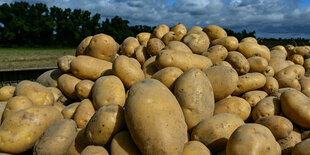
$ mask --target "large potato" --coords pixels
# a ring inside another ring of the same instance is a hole
[[[291,65],[281,70],[275,74],[275,77],[277,80],[285,78],[296,79],[300,78],[301,77],[305,74],[305,69],[300,65]]]
[[[213,64],[219,61],[223,61],[227,57],[228,53],[227,49],[222,45],[216,45],[211,47],[206,51],[201,54],[209,58],[210,58]]]
[[[187,30],[184,24],[182,24],[180,23],[175,25],[171,28],[171,32],[172,30],[176,35],[176,37],[177,35],[176,40],[180,41],[186,34],[187,32]]]
[[[156,26],[154,30],[153,31],[152,35],[151,36],[152,38],[156,38],[161,39],[168,31],[169,33],[170,27],[169,29],[168,25],[164,24],[159,24],[161,25]]]
[[[108,151],[103,147],[101,146],[90,145],[86,147],[85,148],[81,153],[81,155],[109,155]]]
[[[209,149],[202,143],[198,141],[190,141],[186,143],[185,143],[182,155],[211,155],[211,153]]]
[[[266,78],[263,74],[259,73],[247,73],[247,74],[240,76],[239,77],[239,81],[237,87],[232,94],[235,95],[239,95],[245,92],[258,89],[263,87],[264,86],[266,82]]]
[[[65,74],[61,75],[58,79],[58,86],[61,91],[67,96],[72,99],[77,99],[77,97],[75,93],[75,86],[82,80],[78,78],[77,78],[71,74]]]
[[[292,155],[309,155],[310,153],[310,146],[309,148],[310,144],[310,139],[307,139],[295,145],[292,151]]]
[[[269,96],[259,101],[253,109],[252,112],[252,117],[254,121],[255,121],[260,118],[270,116],[276,115],[280,115],[281,110],[280,99],[277,99],[279,98],[273,96]]]
[[[176,51],[180,51],[190,53],[192,53],[191,49],[186,45],[182,42],[178,41],[170,41],[165,47],[164,49]]]
[[[152,38],[147,42],[147,46],[146,46],[148,54],[152,56],[154,56],[158,54],[165,46],[165,45],[160,39],[156,38]]]
[[[144,74],[141,68],[141,66],[139,62],[136,59],[127,57],[128,56],[120,55],[114,62],[112,68],[113,72],[123,83],[126,88],[129,88],[137,82],[143,80],[144,78]]]
[[[72,61],[77,57],[70,55],[64,55],[66,56],[61,56],[63,57],[58,58],[57,63],[58,68],[63,72],[68,73],[66,72],[71,72],[71,66],[70,66]]]
[[[171,90],[174,90],[174,87],[176,79],[184,72],[182,70],[176,67],[167,67],[165,68],[164,68],[155,73],[152,77],[154,79],[156,79],[160,81],[161,82]]]
[[[136,38],[142,46],[146,47],[147,45],[147,43],[151,36],[151,33],[146,32],[142,32],[138,34],[137,34]]]
[[[265,58],[269,63],[270,57],[270,52],[268,48],[263,47],[260,45],[256,43],[246,42],[241,42],[238,47],[238,51],[240,52],[247,58],[254,56],[259,56]]]
[[[211,40],[219,39],[222,38],[227,37],[227,34],[225,30],[219,26],[215,25],[209,25],[205,27],[204,26],[203,30],[208,36],[210,39]]]
[[[90,97],[91,95],[92,89],[94,85],[94,82],[90,80],[83,80],[79,82],[78,82],[75,87],[75,93],[78,98],[82,100]]]
[[[54,69],[47,71],[40,75],[36,80],[36,82],[37,82],[43,85],[43,86],[50,87],[56,87],[58,86],[57,83],[58,78],[63,74],[61,70],[59,69]]]
[[[261,73],[265,71],[265,70],[268,65],[268,64],[267,60],[263,58],[258,56],[253,56],[255,57],[251,57],[247,59],[250,65],[250,71],[248,72],[261,72]]]
[[[34,105],[33,104],[32,102],[28,97],[24,96],[15,96],[8,100],[2,116],[2,120],[3,120],[14,113],[19,111],[30,107]]]
[[[279,84],[277,80],[273,77],[271,77],[267,76],[266,78],[266,82],[263,88],[263,89],[266,93],[271,94],[273,92],[278,90],[279,88]]]
[[[74,140],[74,138],[77,132],[77,128],[75,123],[73,120],[69,119],[63,119],[55,122],[45,130],[43,135],[37,140],[35,145],[33,149],[33,154],[36,155],[46,154],[55,155],[66,154],[67,151]]]
[[[0,90],[0,101],[7,101],[14,96],[14,92],[16,88],[15,86],[3,86],[5,87],[1,87]]]
[[[238,73],[240,75],[242,75],[248,73],[250,69],[250,65],[248,61],[242,54],[238,52],[232,51],[233,52],[228,52],[228,54],[225,60],[225,61],[229,62],[232,66]]]
[[[135,52],[135,48],[139,46],[140,44],[138,40],[136,38],[132,37],[127,37],[123,42],[121,45],[120,49],[120,53],[123,55],[125,55],[129,57],[133,57]]]
[[[184,145],[187,135],[187,128],[182,110],[178,102],[174,96],[167,87],[157,80],[153,79],[146,79],[137,83],[132,87],[130,89],[125,108],[125,117],[126,123],[131,135],[133,140],[140,150],[142,154],[181,154],[183,150]]]
[[[193,53],[197,54],[201,54],[209,49],[210,41],[206,33],[202,31],[193,31],[191,32],[186,34],[182,39],[185,44],[191,49]]]
[[[33,105],[51,105],[54,103],[54,99],[53,95],[47,88],[36,82],[29,81],[27,80],[23,80],[25,81],[21,81],[16,87],[15,92],[14,91],[15,96],[25,96],[29,98],[32,101]]]
[[[249,123],[250,124],[245,124],[236,129],[229,138],[226,149],[226,154],[229,155],[259,155],[257,154],[266,155],[280,155],[281,153],[281,148],[268,128],[264,126],[259,124]]]
[[[211,84],[214,92],[214,97],[215,101],[221,100],[231,94],[236,88],[239,80],[237,72],[233,69],[229,67],[223,66],[213,66],[204,71],[210,81]]]
[[[201,70],[194,68],[192,68],[183,73],[177,80],[175,84],[174,94],[180,105],[182,109],[188,129],[191,130],[195,126],[202,120],[213,116],[214,108],[214,96],[212,86],[209,80],[205,74]]]
[[[113,137],[113,138],[111,142],[110,151],[111,151],[111,155],[139,155],[141,154],[139,150],[133,141],[131,137],[129,132],[127,131],[122,131],[118,133]]]
[[[74,114],[73,119],[76,123],[78,128],[85,128],[92,116],[94,115],[95,111],[95,110],[92,103],[89,99],[85,99],[81,101],[81,102],[76,109]]]
[[[290,133],[286,138],[280,139],[279,138],[278,142],[280,145],[282,150],[282,154],[285,155],[291,155],[292,149],[293,151],[294,146],[302,141],[301,139],[301,135],[299,131],[298,130],[294,128],[294,130],[290,132]]]
[[[253,107],[261,100],[267,96],[269,95],[267,93],[263,91],[256,90],[254,91],[249,91],[243,94],[242,97],[243,98],[249,103],[251,107]]]
[[[233,51],[237,50],[238,46],[239,43],[237,38],[232,36],[228,36],[228,37],[221,38],[213,40],[211,43],[212,46],[217,45],[222,45],[229,51]]]
[[[145,78],[151,78],[153,74],[155,74],[158,70],[155,64],[156,56],[153,56],[146,60],[142,67],[142,68]]]
[[[191,140],[196,140],[201,142],[206,146],[213,152],[218,152],[224,149],[225,149],[226,145],[227,142],[232,133],[240,126],[244,124],[243,120],[238,116],[233,114],[225,113],[223,114],[219,114],[204,120],[199,123],[193,130],[191,134]]]
[[[81,102],[77,102],[73,103],[65,107],[61,112],[65,119],[69,119],[73,117],[76,110],[80,103]]]
[[[57,120],[59,120],[63,118],[60,112],[55,108],[51,106],[45,105],[38,106],[33,106],[15,113],[3,121],[0,127],[0,137],[1,141],[0,146],[0,152],[5,152],[13,154],[21,153],[33,147],[35,143],[40,137],[47,128]]]
[[[89,36],[85,38],[81,41],[76,50],[76,56],[81,55],[86,55],[86,51],[90,42],[93,37],[94,36]]]

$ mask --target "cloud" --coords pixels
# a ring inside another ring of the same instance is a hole
[[[94,0],[90,1],[80,0],[28,0],[29,3],[36,3],[40,2],[45,3],[49,6],[55,6],[63,8],[79,8],[90,11],[93,13],[99,13],[103,18],[110,17],[119,16],[130,21],[130,25],[149,25],[154,26],[162,23],[172,26],[180,22],[186,25],[188,28],[197,25],[203,27],[210,24],[214,24],[237,31],[245,29],[249,31],[256,31],[257,36],[262,37],[288,38],[293,37],[303,37],[310,38],[310,6],[306,7],[306,6],[301,7],[300,0],[232,0],[229,2],[226,0],[176,0],[173,2],[166,0]],[[4,0],[0,3],[9,3],[20,0]]]

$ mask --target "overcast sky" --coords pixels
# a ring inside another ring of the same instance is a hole
[[[255,30],[258,37],[291,38],[302,37],[310,39],[310,0],[23,0],[32,4],[40,2],[45,3],[49,6],[55,6],[63,8],[80,8],[84,10],[88,10],[92,12],[101,14],[101,17],[110,17],[119,16],[130,21],[130,25],[147,25],[154,26],[160,24],[165,24],[172,26],[180,22],[184,24],[189,28],[196,25],[203,27],[210,24],[214,24],[237,31],[244,29],[251,31]],[[0,0],[0,4],[5,3],[10,3],[21,0]]]

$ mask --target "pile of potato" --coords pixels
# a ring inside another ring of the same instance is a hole
[[[99,34],[85,38],[76,49],[76,56],[64,56],[58,59],[58,69],[48,71],[39,76],[36,82],[24,80],[16,86],[5,86],[0,89],[0,152],[11,154],[25,153],[34,154],[77,155],[105,154],[118,155],[159,155],[163,154],[172,155],[178,154],[189,155],[278,155],[283,154],[310,155],[310,46],[276,46],[271,49],[257,43],[255,38],[244,38],[240,42],[233,36],[228,36],[224,29],[215,25],[209,25],[203,28],[195,26],[188,29],[181,23],[169,28],[166,24],[157,26],[152,33],[141,33],[134,37],[127,37],[120,46],[111,36]]]

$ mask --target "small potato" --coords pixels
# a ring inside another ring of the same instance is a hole
[[[186,35],[187,31],[187,30],[184,24],[179,23],[179,24],[174,25],[171,29],[171,31],[173,31],[176,35],[178,37],[175,39],[179,41]]]
[[[0,90],[0,101],[7,101],[14,96],[14,92],[16,88],[15,86],[3,86],[5,87],[1,87]]]
[[[263,74],[267,77],[273,77],[275,73],[274,69],[270,66],[267,66],[263,72]]]
[[[184,72],[176,81],[175,85],[174,94],[180,105],[182,109],[188,129],[190,130],[198,124],[202,120],[213,116],[214,108],[214,96],[212,86],[207,76],[200,69],[193,68]]]
[[[145,78],[151,78],[153,74],[155,74],[158,70],[155,64],[155,62],[156,56],[153,56],[146,60],[142,67],[142,68]]]
[[[113,138],[111,142],[110,151],[111,151],[111,155],[139,155],[141,154],[139,150],[133,141],[131,137],[129,132],[127,131],[122,131],[118,133],[113,137]]]
[[[249,73],[250,72],[258,72],[262,73],[267,69],[265,68],[269,65],[268,64],[267,60],[263,58],[258,56],[253,56],[255,57],[251,57],[247,59],[249,63],[250,67]]]
[[[239,95],[245,92],[258,89],[264,87],[264,86],[266,82],[266,78],[263,74],[259,73],[247,73],[247,74],[240,76],[239,77],[239,81],[237,87],[232,94],[235,95]]]
[[[194,31],[204,31],[202,30],[204,29],[199,26],[194,26],[190,28],[187,32],[188,33],[190,33]]]
[[[67,55],[63,56],[59,58],[58,57],[57,64],[58,67],[61,71],[66,73],[71,72],[71,62],[77,57],[70,55]]]
[[[249,103],[244,99],[239,97],[233,96],[231,97],[225,98],[217,102],[216,102],[214,110],[214,115],[225,113],[230,113],[234,114],[238,116],[243,120],[246,120],[249,116],[251,112],[251,107]]]
[[[135,52],[135,48],[136,48],[141,45],[140,44],[139,42],[136,38],[132,37],[127,37],[123,42],[120,47],[120,53],[123,55],[125,55],[129,57],[133,57]]]
[[[268,128],[262,125],[253,123],[248,123],[250,124],[245,124],[236,129],[232,134],[229,139],[227,143],[226,152],[227,155],[243,155],[247,154],[248,155],[253,154],[276,155],[280,155],[281,153],[281,148]]]
[[[182,70],[176,67],[167,67],[165,68],[164,68],[155,73],[152,77],[154,79],[156,79],[160,81],[161,82],[171,90],[173,91],[174,89],[176,79],[184,72]]]
[[[91,92],[94,85],[94,82],[90,80],[83,80],[79,82],[78,82],[75,87],[75,93],[78,98],[82,100],[90,97],[91,96]]]
[[[61,70],[59,69],[53,69],[48,71],[47,71],[40,75],[36,80],[36,82],[37,82],[43,85],[43,86],[50,87],[58,87],[57,82],[58,78],[63,74]]]
[[[218,62],[214,63],[214,66],[224,66],[228,67],[233,68],[230,63],[229,63],[226,61],[216,61]]]
[[[85,99],[81,101],[81,102],[76,109],[74,114],[73,118],[76,123],[78,128],[85,128],[91,118],[95,112],[95,110],[92,103],[89,99]]]
[[[305,70],[309,70],[310,68],[310,58],[308,58],[304,60],[304,64],[303,65],[305,69]]]
[[[74,138],[77,132],[77,127],[74,121],[70,119],[63,119],[61,120],[55,121],[54,123],[45,130],[43,135],[41,136],[39,140],[37,140],[33,149],[33,153],[34,155],[47,154],[55,155],[66,154],[67,151],[74,140]]]
[[[279,85],[277,80],[273,77],[271,77],[267,76],[266,78],[266,82],[263,88],[263,89],[267,94],[271,94],[273,91],[277,91],[279,89]]]
[[[296,54],[292,55],[289,59],[295,64],[302,65],[304,64],[304,60],[303,56],[302,56],[298,54]]]
[[[252,112],[252,117],[254,121],[255,121],[260,118],[270,116],[276,115],[280,115],[281,111],[280,99],[277,99],[279,98],[273,96],[269,96],[259,101],[253,109]]]
[[[104,34],[100,33],[102,34],[97,34],[93,36],[86,51],[86,54],[93,57],[111,62],[112,62],[113,58],[119,49],[119,45],[118,44],[111,36]]]
[[[206,146],[213,152],[218,152],[224,149],[225,149],[228,140],[231,135],[236,129],[244,124],[243,120],[238,116],[233,114],[225,113],[221,114],[219,114],[204,120],[199,123],[193,130],[191,134],[191,140],[196,140],[201,142]]]
[[[259,56],[265,58],[269,63],[270,57],[270,52],[268,48],[263,47],[260,45],[255,43],[249,42],[241,42],[238,47],[238,51],[241,53],[247,58],[254,56]]]
[[[310,153],[310,146],[309,148],[310,144],[310,139],[307,139],[303,141],[295,145],[295,146],[292,151],[292,155],[309,155]]]
[[[211,42],[211,46],[218,45],[222,45],[229,51],[233,51],[237,50],[239,43],[237,38],[232,36],[229,36],[227,37],[216,39]]]
[[[164,42],[166,46],[170,41],[177,41],[178,39],[178,37],[175,32],[171,31],[167,32],[161,39],[163,42],[163,44]]]
[[[238,73],[240,75],[242,75],[248,73],[250,69],[250,65],[248,61],[241,53],[233,51],[234,52],[228,52],[228,56],[226,57],[225,61],[229,62]]]
[[[251,107],[253,107],[261,100],[267,96],[269,95],[266,92],[257,90],[255,91],[249,91],[243,94],[242,97],[243,98],[249,103]]]
[[[301,90],[301,86],[298,80],[297,79],[283,78],[282,79],[278,79],[279,88],[293,88],[300,91]]]
[[[183,71],[185,71],[191,68],[197,68],[201,70],[203,70],[209,68],[211,65],[212,67],[212,61],[208,58],[207,57],[196,54],[194,54],[182,52],[167,50],[163,50],[156,56],[156,60],[155,62],[158,69],[161,69],[167,67],[177,67],[181,69]]]
[[[182,42],[178,41],[170,41],[165,47],[164,49],[170,50],[183,52],[192,53],[191,49],[186,45]]]
[[[300,78],[301,77],[305,74],[305,69],[300,65],[293,65],[289,66],[281,70],[277,73],[276,72],[275,77],[277,80],[285,78],[296,79]]]
[[[152,56],[154,56],[158,54],[165,46],[165,45],[160,39],[156,38],[151,38],[147,43],[146,49],[147,47],[147,53]]]
[[[186,143],[185,143],[182,155],[211,155],[211,153],[209,149],[202,143],[198,141],[190,141]]]
[[[258,43],[256,39],[257,38],[249,37],[245,37],[247,38],[243,38],[240,42],[247,42],[256,43],[257,44]]]
[[[109,155],[108,151],[103,147],[101,146],[90,145],[86,147],[81,153],[81,155]]]
[[[146,50],[146,47],[144,46],[139,45],[141,46],[136,47],[134,51],[135,52],[134,54],[137,61],[138,61],[142,66],[143,64],[147,59],[149,56]]]
[[[255,121],[255,123],[256,123],[266,126],[272,133],[277,140],[280,139],[287,137],[292,130],[293,132],[293,124],[287,118],[280,116],[266,116],[268,117],[263,117]]]
[[[19,111],[30,107],[34,105],[33,104],[32,102],[28,97],[24,96],[15,96],[8,100],[2,116],[2,120],[5,120],[6,118],[14,113]]]
[[[163,24],[156,26],[152,33],[151,38],[156,38],[161,39],[168,31],[169,33],[170,28],[167,26],[169,25]]]
[[[61,112],[65,119],[71,119],[74,115],[76,110],[80,103],[81,102],[77,102],[73,103],[65,107]]]
[[[79,56],[71,62],[71,70],[73,74],[77,77],[81,79],[84,79],[95,80],[104,74],[112,69],[112,63],[108,61],[102,60],[92,57],[88,56],[85,56],[81,55],[83,56]]]
[[[146,47],[147,45],[147,43],[151,36],[151,33],[146,32],[142,32],[138,34],[137,34],[136,38],[142,46]]]
[[[233,69],[229,67],[223,66],[213,66],[204,71],[210,81],[211,84],[214,92],[214,97],[215,101],[221,100],[231,94],[236,88],[238,84],[238,80],[239,80],[237,72]]]
[[[25,96],[29,98],[32,101],[33,105],[52,105],[54,101],[54,99],[53,95],[47,88],[40,84],[39,83],[26,80],[22,80],[16,87],[15,92],[14,91],[15,96]]]
[[[209,39],[206,33],[202,31],[192,31],[191,33],[187,33],[183,38],[182,41],[191,49],[193,53],[197,54],[201,54],[206,51],[208,50],[210,43]]]
[[[85,38],[84,38],[78,46],[76,50],[76,56],[81,55],[86,55],[86,51],[90,42],[93,37],[94,36],[89,36]]]
[[[81,80],[77,78],[71,74],[65,74],[61,75],[58,79],[58,86],[61,91],[68,97],[72,99],[77,99],[77,97],[75,93],[75,88],[76,84],[80,82]]]
[[[290,133],[286,138],[280,139],[277,141],[280,145],[282,150],[282,154],[285,155],[291,155],[292,149],[293,151],[294,146],[302,141],[301,139],[301,135],[298,130],[294,129],[294,130],[290,132]]]
[[[143,80],[144,78],[144,74],[141,68],[141,66],[140,64],[136,59],[127,57],[128,56],[120,55],[114,62],[112,68],[113,72],[123,83],[126,88],[129,88],[137,82]]]
[[[222,45],[217,45],[210,47],[207,51],[202,53],[202,55],[207,57],[210,58],[213,64],[219,61],[223,61],[227,57],[228,53],[227,49]]]
[[[216,25],[209,25],[205,27],[204,27],[203,31],[207,34],[211,41],[214,40],[222,38],[227,37],[227,35],[226,31],[222,28]]]

